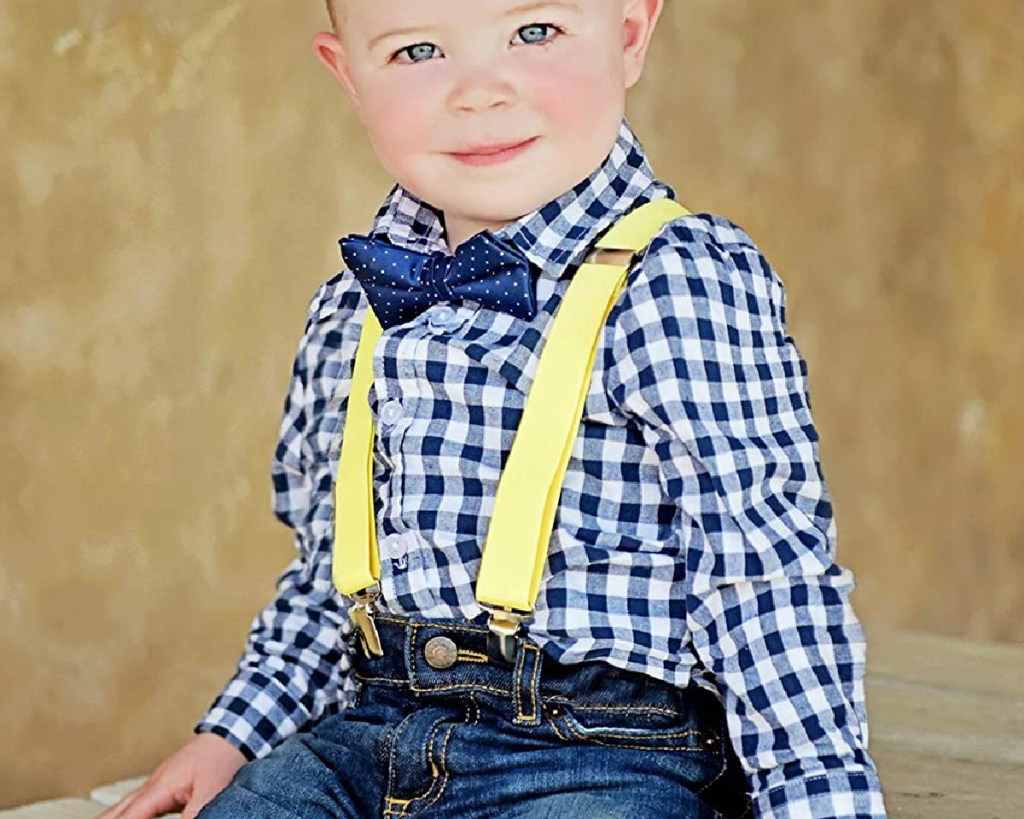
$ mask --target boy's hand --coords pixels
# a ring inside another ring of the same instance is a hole
[[[229,784],[235,774],[246,762],[245,756],[228,741],[213,733],[200,733],[160,765],[143,785],[103,812],[97,819],[148,819],[181,810],[183,819],[193,819],[199,811]]]

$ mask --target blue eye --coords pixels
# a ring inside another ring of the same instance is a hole
[[[550,39],[553,34],[559,30],[551,24],[533,24],[522,27],[517,30],[517,34],[526,44],[540,44]]]
[[[403,55],[407,56],[410,62],[424,62],[432,58],[438,50],[435,45],[428,43],[420,43],[399,50],[393,55],[393,59]]]

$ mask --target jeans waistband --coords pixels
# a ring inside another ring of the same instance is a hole
[[[642,673],[621,669],[602,661],[563,665],[546,654],[530,638],[516,637],[515,663],[510,666],[488,657],[488,626],[462,621],[408,619],[380,613],[374,616],[384,652],[380,658],[368,658],[356,648],[354,665],[356,678],[363,684],[405,688],[411,695],[425,698],[437,696],[469,696],[489,700],[518,725],[539,725],[544,717],[563,704],[579,710],[614,712],[627,721],[631,715],[662,716],[712,731],[721,730],[721,707],[714,695],[692,684],[684,690]]]

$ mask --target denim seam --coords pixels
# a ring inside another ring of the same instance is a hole
[[[622,743],[603,742],[600,737],[585,734],[576,729],[570,722],[566,721],[563,726],[577,739],[586,742],[591,742],[606,747],[651,751],[663,751],[673,753],[687,753],[702,752],[707,749],[699,747],[667,748],[661,747],[653,747],[649,745],[633,745]],[[677,734],[660,735],[658,739],[679,738],[701,733],[696,729],[688,729]],[[609,732],[604,732],[603,736],[612,737],[617,736]],[[625,739],[633,738],[629,735],[617,735]]]
[[[531,710],[528,714],[524,712],[521,691],[522,687],[521,680],[521,673],[516,673],[516,683],[514,691],[517,716],[517,722],[532,722],[536,719],[537,713],[536,695],[535,693],[540,665],[540,649],[525,642],[522,646],[522,650],[532,650],[536,656],[530,682],[529,695]]]
[[[510,692],[508,688],[501,688],[468,682],[466,683],[460,683],[444,686],[429,686],[425,687],[420,685],[414,684],[410,686],[411,690],[418,693],[425,693],[458,690],[486,691],[486,692],[508,696]]]
[[[421,794],[407,798],[385,797],[386,803],[395,807],[387,807],[384,812],[385,816],[403,817],[420,810],[425,809],[436,802],[447,783],[446,755],[447,745],[454,725],[449,726],[442,750],[442,761],[440,767],[440,773],[434,773],[433,744],[441,728],[443,721],[438,721],[431,731],[425,745],[424,761],[428,763],[433,775],[430,784]],[[431,797],[430,802],[425,805],[415,804]],[[393,776],[394,770],[392,765],[392,783],[391,790],[394,790]]]
[[[417,654],[415,650],[419,627],[416,623],[409,623],[410,630],[408,638],[408,659],[409,679],[411,688],[415,690],[417,679]]]
[[[447,749],[452,734],[456,726],[448,725],[441,751],[440,773],[436,775],[429,788],[421,795],[405,800],[388,799],[388,801],[399,806],[385,810],[385,819],[390,816],[399,819],[426,810],[434,805],[443,795],[450,777],[447,767]],[[434,729],[427,744],[431,748],[440,729],[440,723]],[[430,759],[433,768],[433,756],[431,752]],[[429,800],[422,804],[423,800]]]
[[[433,797],[425,804],[419,807],[420,810],[426,810],[435,804],[441,797],[446,789],[450,776],[447,767],[447,753],[449,742],[456,726],[453,724],[448,726],[442,747],[440,768],[441,772],[437,790]]]
[[[522,669],[525,662],[525,653],[519,653],[516,658],[516,665],[512,674],[512,687],[513,703],[515,714],[514,721],[518,723],[523,720],[522,713],[521,698],[522,676]]]
[[[459,648],[458,650],[457,659],[460,661],[478,663],[486,663],[489,661],[487,656],[482,653],[466,650]]]
[[[604,711],[618,711],[630,713],[654,713],[669,716],[680,716],[680,712],[675,709],[662,708],[657,706],[613,706],[591,705],[580,704],[570,698],[554,696],[547,699],[552,702],[556,702],[572,706],[573,710]]]
[[[358,681],[366,683],[366,682],[375,683],[383,682],[397,684],[405,684],[408,680],[405,678],[375,677],[363,676],[357,673],[355,676]]]
[[[556,723],[554,719],[549,719],[548,724],[559,738],[566,742],[571,742],[571,738],[563,734]]]
[[[536,720],[538,712],[539,684],[539,678],[542,662],[541,649],[535,645],[529,647],[536,652],[536,658],[531,683],[530,693],[532,705],[532,719]]]
[[[698,729],[686,729],[684,730],[668,733],[657,733],[653,732],[649,735],[653,739],[680,739],[692,736],[700,736],[702,732]],[[600,731],[600,735],[605,737],[627,739],[636,738],[637,734],[629,732],[618,732],[613,729],[594,729]],[[589,736],[586,733],[570,723],[570,730],[577,732],[582,736]]]
[[[429,769],[431,774],[431,783],[430,787],[424,790],[419,796],[410,798],[410,802],[418,800],[424,797],[433,790],[438,776],[434,759],[434,741],[441,729],[443,722],[438,722],[432,727],[422,748],[422,753],[420,763],[424,769]]]
[[[395,792],[396,786],[395,752],[398,746],[398,742],[402,734],[408,726],[408,717],[396,726],[389,739],[389,753],[388,757],[389,779],[388,789],[385,798],[386,803],[392,802],[394,798],[388,795]]]
[[[721,758],[721,766],[717,774],[712,778],[703,786],[694,792],[697,796],[701,795],[725,775],[728,768],[728,758],[725,746],[724,740],[719,739],[718,743],[719,751],[719,755]]]

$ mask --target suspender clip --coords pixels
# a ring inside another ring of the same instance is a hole
[[[350,618],[358,632],[359,642],[366,657],[371,659],[382,657],[383,651],[380,639],[373,617],[376,612],[376,602],[380,596],[380,586],[376,584],[349,595],[354,603],[350,609]]]
[[[490,615],[488,622],[488,653],[491,659],[504,664],[513,665],[516,657],[516,637],[523,622],[531,616],[531,612],[522,612],[502,607],[494,607],[482,606]]]

